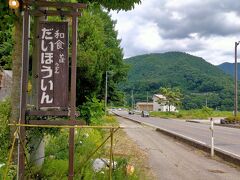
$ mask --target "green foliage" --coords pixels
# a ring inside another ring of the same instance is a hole
[[[31,154],[31,153],[35,151],[35,150],[38,146],[41,141],[44,137],[44,136],[48,135],[57,136],[61,133],[60,132],[59,128],[26,128],[27,137],[25,138],[27,139],[26,146],[27,151]]]
[[[213,109],[206,106],[204,106],[202,108],[202,112],[205,114],[209,114],[207,115],[211,116],[213,112]]]
[[[47,159],[44,163],[44,165],[42,169],[41,174],[40,176],[46,178],[50,178],[54,180],[63,179],[67,179],[68,171],[68,163],[67,159]]]
[[[40,173],[42,177],[50,177],[54,179],[54,178],[61,177],[65,177],[67,176],[68,166],[68,131],[64,130],[62,130],[61,134],[53,137],[51,136],[48,137],[46,151],[46,160],[42,169]],[[94,150],[100,145],[103,140],[103,136],[101,131],[94,129],[84,129],[78,130],[80,129],[76,130],[75,131],[75,165],[74,164],[75,168],[76,175],[82,170],[84,174],[84,170],[89,168],[87,162],[87,164],[83,164],[88,157],[90,153]],[[52,167],[53,163],[54,160],[57,164],[57,162],[61,160],[63,165],[59,168],[63,169],[60,171],[55,171],[55,167]],[[102,153],[101,149],[100,151],[98,151],[94,157]]]
[[[75,177],[73,178],[86,180],[91,179],[107,179],[109,175],[109,172],[107,168],[99,172],[94,172],[92,166],[93,160],[100,157],[103,158],[108,158],[109,154],[109,147],[100,149],[87,161],[86,161],[91,153],[104,141],[105,137],[110,134],[103,130],[86,128],[87,129],[75,129],[75,146],[74,167]],[[46,139],[47,144],[46,151],[46,155],[43,167],[40,172],[35,173],[33,176],[43,179],[67,179],[68,173],[68,130],[61,130],[61,134],[57,136],[48,136]],[[124,157],[115,157],[114,160],[117,161],[117,168],[113,172],[113,179],[119,179],[117,180],[126,179],[139,179],[137,172],[132,175],[126,175],[125,170],[126,165],[129,160]],[[103,122],[111,122],[113,121],[112,117],[108,117],[107,119],[103,120]]]
[[[212,117],[227,117],[231,115],[233,113],[229,111],[213,111],[213,109],[207,107],[203,107],[202,109],[183,110],[181,110],[178,112],[150,112],[150,114],[151,116],[167,118],[171,118],[188,119],[208,119]]]
[[[12,163],[13,164],[10,164],[7,175],[7,179],[5,180],[11,180],[16,179],[17,173],[17,165]],[[1,167],[0,170],[0,179],[2,180],[5,174],[6,170],[6,165],[5,165]]]
[[[101,118],[104,114],[104,107],[103,102],[99,100],[95,97],[94,97],[91,99],[87,98],[87,102],[86,102],[81,106],[80,111],[81,116],[86,120],[87,124],[91,124],[90,123],[94,125],[100,124],[101,122],[100,120]]]
[[[10,128],[8,124],[9,122],[10,114],[11,110],[10,101],[8,98],[7,100],[0,102],[0,164],[6,164],[0,168],[0,179],[3,179],[3,174],[5,173],[6,167],[7,159],[9,155],[9,151],[11,146],[10,133]],[[8,178],[13,180],[16,175],[16,165],[12,164],[11,164],[9,168],[8,174]]]
[[[47,136],[47,145],[45,150],[46,152],[45,156],[50,158],[54,157],[54,159],[67,159],[68,157],[67,153],[68,143],[66,141],[69,139],[67,138],[68,134],[67,131],[62,130],[60,134],[57,136]],[[67,143],[62,143],[62,142],[66,142]]]
[[[77,66],[78,64],[77,73],[77,105],[80,105],[84,102],[86,102],[86,97],[91,97],[95,96],[100,99],[104,99],[105,79],[105,75],[106,71],[113,71],[113,73],[108,79],[108,89],[110,100],[116,101],[120,99],[119,97],[121,94],[117,89],[117,83],[121,81],[126,77],[127,73],[127,68],[123,61],[123,57],[122,50],[120,47],[120,42],[117,38],[117,33],[114,29],[115,25],[115,22],[111,20],[109,14],[101,9],[94,6],[89,6],[89,8],[83,12],[83,16],[79,20],[79,28],[78,33],[80,45],[78,47],[79,52]]]
[[[103,6],[109,10],[125,10],[125,11],[133,9],[135,4],[140,4],[141,2],[141,0],[123,0],[125,1],[117,0],[78,0],[78,2],[88,3],[92,3],[97,4]]]
[[[11,56],[13,48],[13,40],[12,36],[13,32],[13,24],[16,19],[17,21],[17,17],[15,14],[8,6],[8,1],[4,0],[0,0],[0,43],[0,67],[3,67],[3,69],[8,69],[8,70],[12,68],[12,58]]]
[[[1,21],[0,26],[0,30],[3,31],[10,28],[7,27],[10,26],[15,22],[13,21],[17,20],[16,12],[15,11],[10,9],[8,5],[8,0],[0,0],[0,23]]]
[[[237,115],[236,117],[232,115],[227,117],[226,116],[225,121],[228,123],[240,123],[240,115]]]
[[[11,69],[12,59],[11,55],[13,47],[12,32],[12,27],[10,26],[9,25],[8,29],[2,30],[0,28],[0,67],[3,67],[3,69]]]
[[[5,162],[6,162],[6,158],[8,157],[8,152],[10,145],[10,129],[8,125],[9,121],[10,113],[11,109],[10,102],[11,101],[8,100],[0,102],[0,136],[0,163]]]
[[[131,90],[134,90],[134,97],[136,102],[146,100],[146,94],[147,90],[151,94],[158,93],[159,87],[176,88],[180,89],[183,94],[182,107],[185,109],[198,109],[205,105],[207,99],[209,107],[222,110],[231,110],[233,106],[233,79],[218,68],[199,57],[193,56],[186,53],[176,52],[168,52],[166,53],[150,54],[132,57],[125,60],[125,62],[131,66],[128,77],[128,82],[121,84],[121,89],[123,89],[130,100]]]

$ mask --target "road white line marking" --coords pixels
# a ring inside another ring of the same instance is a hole
[[[234,153],[230,152],[226,150],[221,149],[217,147],[214,148],[216,149],[224,153],[225,153],[236,156],[236,157],[240,158],[240,156]]]

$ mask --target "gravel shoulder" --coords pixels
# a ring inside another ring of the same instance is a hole
[[[130,139],[125,130],[121,129],[119,129],[114,135],[114,145],[113,147],[114,157],[126,157],[129,161],[129,165],[133,166],[135,170],[140,177],[140,180],[152,180],[157,179],[154,173],[149,164],[149,159],[148,155],[143,149],[139,148],[138,144],[136,143],[134,139],[131,138]],[[110,145],[109,143],[108,146]]]
[[[222,161],[215,159],[211,159],[209,155],[192,147],[180,143],[171,138],[159,133],[152,129],[132,122],[119,117],[118,118],[120,125],[126,127],[124,130],[130,139],[134,141],[142,151],[144,151],[147,157],[145,159],[146,161],[144,166],[148,167],[148,165],[155,175],[156,179],[160,179],[169,180],[177,179],[190,180],[194,179],[199,180],[206,180],[204,179],[213,180],[219,180],[223,179],[230,180],[238,180],[240,176],[240,172],[239,168],[222,162]]]

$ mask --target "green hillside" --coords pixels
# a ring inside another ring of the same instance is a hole
[[[221,69],[227,74],[232,75],[230,76],[234,77],[234,71],[235,73],[234,66],[236,64],[232,63],[225,62],[225,63],[218,65],[217,67]],[[240,63],[237,63],[238,71],[237,75],[238,73],[238,80],[240,80]]]
[[[194,108],[200,108],[207,103],[208,106],[217,109],[222,109],[233,110],[233,80],[230,76],[225,74],[223,71],[199,57],[193,56],[186,53],[178,52],[169,52],[165,53],[151,54],[137,56],[130,58],[124,60],[130,67],[128,78],[128,81],[121,85],[121,87],[129,97],[133,89],[135,101],[146,101],[147,97],[147,91],[150,97],[155,93],[157,93],[160,87],[172,87],[170,88],[178,87],[184,95],[183,108],[187,109]]]

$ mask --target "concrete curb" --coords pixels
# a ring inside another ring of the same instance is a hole
[[[185,120],[185,122],[198,123],[199,123],[201,122],[189,120]]]
[[[231,124],[215,124],[215,125],[223,127],[233,128],[240,129],[240,126],[235,126]]]
[[[162,128],[157,127],[148,123],[144,123],[130,118],[119,115],[115,113],[114,113],[115,115],[123,118],[134,122],[140,124],[148,126],[163,134],[171,137],[182,142],[209,153],[211,152],[211,147],[205,143],[194,139],[178,133]],[[226,161],[234,164],[238,166],[240,166],[240,156],[237,155],[218,148],[215,148],[215,155]]]

